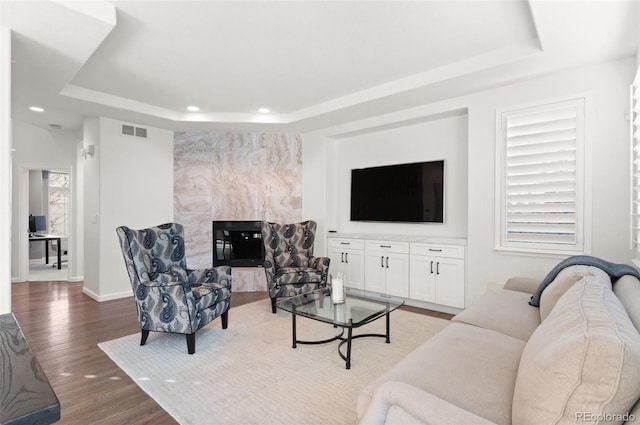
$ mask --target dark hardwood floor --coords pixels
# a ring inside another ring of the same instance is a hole
[[[97,343],[139,332],[133,299],[129,298],[99,303],[82,293],[83,282],[63,282],[52,281],[16,283],[12,285],[12,309],[33,351],[37,357],[61,403],[61,424],[176,424],[174,420],[97,347]],[[237,292],[232,294],[232,307],[264,299],[265,309],[270,309],[267,292]],[[409,307],[401,307],[411,311],[448,319],[451,315]],[[218,318],[211,326],[221,326]]]

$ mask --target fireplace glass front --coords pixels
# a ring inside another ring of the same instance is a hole
[[[262,266],[264,259],[264,248],[261,233],[261,221],[213,221],[213,266],[227,265],[241,267],[257,267]]]

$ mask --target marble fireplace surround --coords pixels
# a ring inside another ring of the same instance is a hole
[[[193,132],[175,132],[174,137],[174,221],[184,224],[185,246],[189,268],[212,267],[212,247],[213,241],[212,224],[213,220],[264,220],[278,222],[291,222],[302,221],[302,160],[301,137],[297,134],[273,133]],[[267,289],[265,273],[262,268],[233,267],[233,291],[259,291]]]

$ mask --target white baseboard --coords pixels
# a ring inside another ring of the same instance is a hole
[[[84,280],[84,276],[77,276],[75,277],[70,277],[68,278],[68,282],[79,282]]]
[[[132,297],[133,295],[132,291],[124,291],[122,292],[103,295],[99,295],[83,286],[82,292],[98,302],[102,302],[107,301],[124,298]]]

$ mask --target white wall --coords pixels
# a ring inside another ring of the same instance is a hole
[[[497,109],[578,94],[588,93],[588,135],[591,146],[592,183],[590,192],[592,207],[592,254],[611,261],[629,263],[631,258],[629,239],[629,146],[628,123],[623,116],[628,104],[628,87],[634,76],[635,58],[628,59],[571,69],[520,83],[393,113],[303,135],[305,149],[310,143],[323,143],[326,148],[313,147],[317,162],[324,161],[328,164],[323,177],[328,200],[344,183],[333,180],[331,164],[340,156],[338,135],[352,132],[367,133],[383,136],[383,132],[375,129],[397,126],[404,122],[466,109],[468,122],[459,118],[439,120],[432,123],[453,124],[452,132],[467,136],[467,163],[459,167],[449,167],[449,173],[459,173],[467,178],[466,225],[459,224],[459,230],[467,239],[467,299],[471,304],[488,289],[501,286],[509,276],[520,275],[541,279],[562,258],[524,255],[508,255],[494,251],[495,179],[495,115]],[[324,212],[327,229],[340,225],[339,231],[369,231],[383,234],[399,232],[397,225],[379,225],[375,228],[359,229],[344,219],[348,207],[333,205],[328,201]],[[368,152],[364,143],[362,153],[369,161],[394,162],[383,155],[394,153],[392,144],[388,152]],[[317,188],[304,182],[303,199],[313,196]],[[426,152],[407,145],[401,150],[407,155],[415,151],[419,157]],[[305,204],[305,208],[317,208],[319,203]],[[438,227],[430,227],[435,232]],[[406,234],[414,234],[408,229]]]
[[[12,131],[11,114],[11,31],[7,28],[0,25],[0,232],[6,235],[11,235],[12,211],[11,191],[12,159],[11,149],[12,145],[11,136]],[[11,280],[12,248],[11,237],[0,238],[0,314],[11,313]]]
[[[12,212],[13,216],[12,225],[12,264],[11,268],[12,282],[24,282],[28,277],[28,240],[27,236],[28,222],[28,204],[29,170],[58,169],[64,169],[69,170],[71,178],[71,190],[70,195],[72,200],[78,196],[76,184],[76,149],[77,143],[80,138],[79,134],[73,131],[55,130],[47,130],[19,121],[13,121],[13,131],[12,138],[15,151],[13,157]],[[69,247],[68,263],[69,279],[74,281],[82,280],[82,270],[77,259],[77,253]],[[70,217],[71,223],[69,237],[69,243],[78,236],[72,231],[75,217]]]
[[[636,61],[636,68],[640,68],[640,32],[638,32],[638,47],[635,55]],[[637,20],[637,25],[640,25],[640,7],[638,8],[637,9],[638,13],[636,18]]]
[[[467,154],[467,115],[462,115],[403,126],[329,141],[332,145],[329,161],[330,172],[335,180],[327,201],[337,216],[327,218],[327,224],[332,230],[349,233],[369,233],[460,238],[466,237],[467,198],[467,176],[466,172]],[[430,161],[445,160],[445,223],[384,223],[354,222],[350,221],[350,182],[352,169],[384,165]]]
[[[628,106],[628,86],[633,77],[634,60],[629,59],[570,70],[534,80],[481,93],[469,98],[469,164],[468,293],[473,301],[488,288],[500,286],[509,276],[524,275],[542,279],[560,258],[550,258],[500,254],[494,250],[494,200],[495,132],[495,108],[534,102],[581,93],[588,93],[590,99],[587,103],[587,142],[591,147],[591,159],[587,166],[591,168],[591,195],[592,237],[591,254],[615,262],[628,263],[632,257],[629,240],[630,231],[629,142],[628,123],[625,119],[625,110]]]
[[[310,135],[302,138],[302,188],[303,192],[302,201],[302,218],[305,220],[313,220],[317,222],[316,239],[314,245],[314,254],[318,255],[322,254],[326,254],[324,236],[328,230],[326,221],[327,211],[327,188],[325,180],[327,164],[326,161],[326,147],[322,136],[316,137]]]
[[[84,174],[85,252],[85,284],[83,292],[99,301],[130,296],[132,291],[115,230],[118,226],[125,225],[132,228],[142,228],[161,223],[173,221],[173,131],[147,127],[147,139],[120,135],[121,121],[101,118],[85,121],[85,145],[95,144],[95,155],[85,160]]]
[[[100,206],[99,200],[100,192],[100,118],[89,118],[84,121],[82,147],[93,145],[95,149],[93,156],[88,156],[80,161],[83,171],[83,185],[82,208],[84,213],[82,217],[84,258],[84,282],[83,291],[96,297],[100,294],[99,278],[100,260],[98,215]]]

